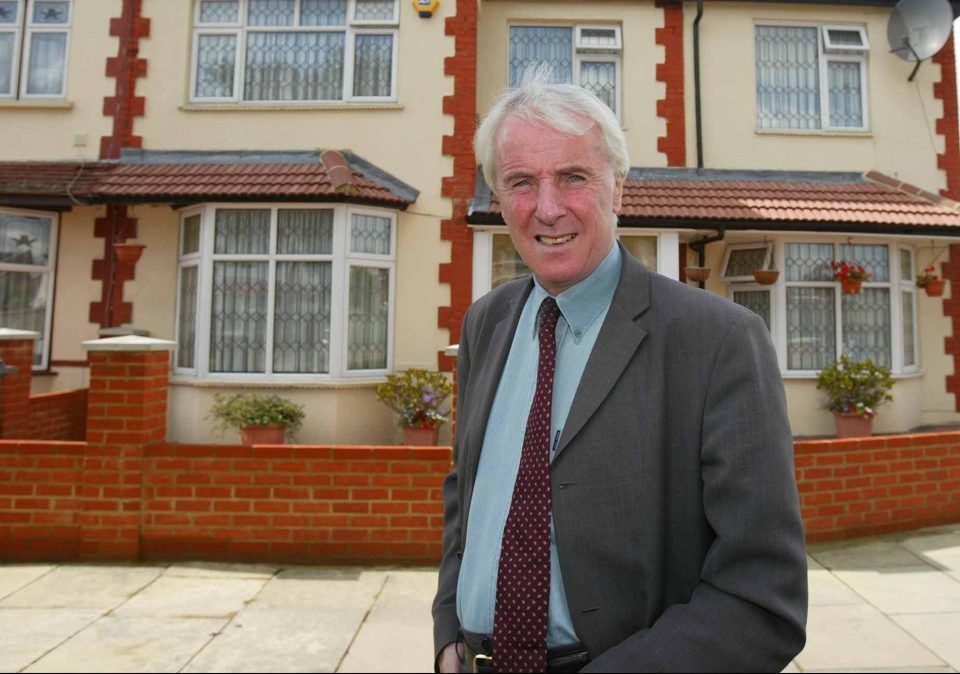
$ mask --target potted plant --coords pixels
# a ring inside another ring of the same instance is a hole
[[[917,287],[923,288],[927,295],[933,297],[937,297],[942,296],[944,289],[945,282],[935,272],[935,267],[932,265],[925,267],[924,271],[916,276],[916,283]]]
[[[214,398],[214,403],[208,416],[218,422],[217,430],[222,434],[229,428],[237,429],[240,433],[241,444],[247,445],[260,444],[283,444],[288,431],[293,437],[300,428],[304,417],[303,407],[276,395],[267,396],[235,394],[226,397],[218,393]]]
[[[687,266],[685,269],[685,275],[687,280],[699,283],[706,281],[709,277],[711,269],[709,267],[691,266]]]
[[[114,243],[114,252],[119,263],[123,265],[131,266],[137,262],[146,246],[142,244],[128,243]]]
[[[776,283],[779,276],[779,271],[772,268],[754,269],[753,275],[756,282],[763,285],[771,285]]]
[[[868,281],[872,278],[872,274],[866,270],[861,264],[842,260],[834,260],[829,263],[834,271],[833,279],[841,283],[842,290],[843,294],[858,294],[861,290],[861,286],[864,281]]]
[[[412,368],[400,374],[387,375],[387,381],[377,386],[376,393],[377,399],[399,414],[398,422],[403,430],[404,445],[436,445],[440,426],[445,423],[451,409],[444,404],[452,391],[452,386],[447,377],[440,373],[416,368]]]
[[[893,399],[889,392],[893,385],[890,369],[876,364],[870,359],[856,361],[850,360],[845,354],[822,370],[817,377],[817,388],[824,391],[828,396],[827,408],[833,412],[836,420],[838,437],[863,437],[871,435],[873,418],[876,414],[876,407],[885,402]]]

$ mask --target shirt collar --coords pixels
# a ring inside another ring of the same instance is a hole
[[[622,264],[620,248],[615,243],[606,256],[587,278],[555,296],[563,318],[567,323],[577,343],[599,316],[604,312],[611,302],[619,280]],[[534,276],[535,286],[532,293],[533,305],[538,309],[549,294]],[[535,322],[533,337],[537,337],[537,319]]]

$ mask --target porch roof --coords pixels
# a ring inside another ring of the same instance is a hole
[[[134,150],[125,152],[118,162],[0,162],[0,202],[9,205],[58,206],[67,207],[75,203],[169,203],[180,205],[205,201],[337,201],[375,205],[404,209],[418,199],[419,191],[349,151],[299,152],[156,152]]]
[[[874,171],[865,173],[717,170],[633,168],[625,181],[620,223],[622,227],[705,229],[749,229],[793,231],[833,231],[896,234],[934,234],[960,236],[960,204]],[[471,203],[468,220],[471,224],[503,224],[499,204],[478,171],[476,195]]]

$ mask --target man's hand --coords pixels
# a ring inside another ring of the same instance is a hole
[[[451,673],[455,674],[460,672],[463,654],[459,643],[455,642],[447,645],[441,652],[439,660],[439,671],[442,673]]]

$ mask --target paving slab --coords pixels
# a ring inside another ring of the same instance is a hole
[[[911,567],[926,563],[923,559],[895,541],[877,540],[860,543],[841,543],[821,544],[808,547],[808,555],[812,557],[822,566],[833,571],[842,570],[873,570],[886,568]]]
[[[924,667],[901,667],[897,668],[872,668],[860,669],[856,668],[848,669],[821,669],[803,670],[815,673],[819,672],[854,673],[862,673],[866,674],[871,673],[875,674],[890,673],[915,673],[942,674],[952,674],[956,672],[953,668],[947,667],[934,667],[930,668]]]
[[[945,532],[940,534],[907,538],[902,545],[924,559],[929,563],[940,568],[956,579],[960,580],[960,533]]]
[[[960,582],[928,565],[902,568],[848,571],[838,570],[834,572],[835,576],[880,610],[887,614],[960,612]]]
[[[0,601],[0,608],[18,607],[33,608],[81,608],[112,609],[128,599],[159,577],[163,571],[163,567],[142,566],[128,566],[64,565],[57,568]]]
[[[1,599],[31,583],[54,569],[54,565],[26,565],[20,565],[0,566],[0,599]]]
[[[208,643],[183,671],[189,672],[335,672],[367,613],[367,608],[343,608],[333,611],[320,608],[290,607],[277,607],[253,605],[244,610],[226,626],[220,634]]]
[[[299,607],[333,611],[343,608],[362,606],[364,611],[369,610],[387,578],[387,571],[357,567],[326,568],[322,567],[290,567],[283,570],[271,579],[256,599],[257,605],[280,607]]]
[[[100,617],[104,611],[96,609],[54,609],[0,608],[0,672],[16,672],[26,667]]]
[[[164,572],[164,576],[173,576],[203,578],[221,577],[234,578],[246,578],[269,579],[280,570],[280,566],[262,564],[226,563],[212,562],[186,562],[172,565]]]
[[[223,619],[197,619],[105,616],[23,671],[28,672],[176,672],[181,670],[227,621]]]
[[[368,672],[390,670],[398,672],[428,672],[433,670],[432,654],[433,650],[431,604],[437,588],[438,573],[436,569],[391,571],[372,610],[360,629],[338,671],[343,672]]]
[[[899,626],[911,634],[920,642],[935,652],[954,669],[960,669],[960,613],[940,613],[932,614],[897,615],[891,617]]]
[[[808,570],[809,606],[817,606],[862,604],[866,601],[848,586],[829,571],[822,568]]]
[[[237,613],[262,590],[267,581],[262,579],[209,577],[204,578],[163,576],[114,611],[115,615],[123,617],[144,616],[167,617],[213,618],[218,617],[231,618]]]
[[[844,606],[813,606],[809,610],[806,647],[794,660],[802,671],[816,670],[863,669],[917,667],[926,669],[947,666],[943,660],[920,643],[872,605],[848,605]]]

